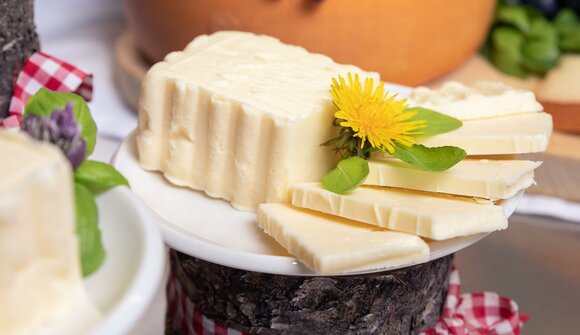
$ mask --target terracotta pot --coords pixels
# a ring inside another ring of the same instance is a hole
[[[300,45],[311,51],[329,55],[338,62],[355,64],[365,69],[380,72],[384,80],[411,85],[421,84],[449,71],[462,63],[479,48],[486,35],[493,15],[495,0],[415,0],[411,1],[393,0],[328,0],[324,1],[304,0],[245,0],[241,1],[223,0],[125,0],[127,18],[138,47],[144,56],[153,62],[159,61],[168,52],[181,49],[197,35],[212,33],[219,30],[242,30],[275,36],[287,43]]]

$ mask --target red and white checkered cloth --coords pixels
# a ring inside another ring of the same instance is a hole
[[[16,80],[12,99],[9,108],[9,116],[0,121],[0,127],[11,128],[20,127],[23,112],[27,101],[33,95],[42,87],[55,91],[71,93],[75,93],[83,97],[86,101],[90,101],[93,93],[92,74],[87,73],[70,64],[52,56],[39,52],[37,52],[28,58]]]
[[[522,325],[529,318],[525,315],[519,314],[516,302],[492,292],[475,292],[460,295],[460,281],[459,274],[455,266],[450,274],[449,283],[449,292],[440,319],[435,327],[420,334],[425,335],[516,335],[520,334]]]
[[[454,266],[449,279],[449,291],[440,320],[435,327],[425,331],[420,335],[518,335],[527,317],[518,313],[518,305],[510,299],[491,292],[479,292],[460,295],[460,280],[458,271]],[[180,335],[248,335],[250,334],[229,328],[225,325],[213,321],[202,314],[201,310],[193,304],[174,275],[170,273],[167,289],[168,316],[173,324],[173,328],[179,331]]]

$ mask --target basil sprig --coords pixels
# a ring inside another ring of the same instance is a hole
[[[80,259],[83,276],[89,275],[98,269],[105,260],[106,254],[102,241],[101,232],[98,226],[98,210],[95,200],[95,195],[116,186],[129,186],[127,180],[116,170],[108,164],[86,159],[93,152],[97,138],[97,126],[84,99],[76,94],[57,92],[42,88],[26,103],[23,119],[23,130],[36,139],[50,142],[58,146],[69,160],[74,170],[74,181],[76,216],[76,231],[79,239]]]

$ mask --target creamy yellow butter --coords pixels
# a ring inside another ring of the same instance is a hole
[[[394,158],[376,159],[368,161],[370,172],[363,185],[384,186],[475,197],[491,199],[506,199],[512,197],[520,191],[534,184],[534,170],[542,163],[522,160],[503,160],[465,159],[446,171],[434,172],[421,169],[413,166]]]
[[[83,293],[78,241],[75,231],[75,218],[71,168],[69,163],[57,147],[32,140],[23,134],[0,131],[0,151],[3,157],[0,169],[0,334],[26,334],[40,326],[55,320],[72,307]]]
[[[440,240],[498,230],[507,228],[507,220],[504,214],[502,207],[494,205],[491,201],[459,197],[441,196],[432,193],[418,192],[396,189],[365,187],[361,187],[341,195],[327,190],[317,183],[301,183],[292,186],[292,205],[334,215],[406,233],[414,234],[436,240]]]
[[[140,164],[145,169],[161,171],[171,183],[205,191],[210,196],[229,200],[237,209],[254,210],[260,202],[289,202],[289,187],[292,183],[319,180],[336,162],[331,149],[319,145],[335,135],[337,129],[332,126],[335,108],[330,99],[329,89],[332,77],[349,72],[379,79],[376,73],[363,72],[357,67],[337,64],[326,56],[310,53],[299,47],[283,44],[275,38],[240,32],[221,32],[211,35],[198,37],[182,51],[169,54],[164,61],[152,66],[144,80],[139,111],[139,125],[137,140]]]
[[[293,256],[313,270],[319,273],[331,273],[357,269],[366,266],[381,267],[391,267],[403,264],[409,264],[426,262],[429,258],[429,246],[420,238],[413,235],[390,231],[349,220],[307,210],[294,208],[284,204],[262,204],[258,207],[257,216],[258,224],[267,234],[271,236]]]

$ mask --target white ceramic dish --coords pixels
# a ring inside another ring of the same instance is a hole
[[[158,290],[163,274],[165,263],[165,251],[160,232],[149,211],[129,189],[124,187],[116,187],[96,197],[99,210],[99,223],[107,256],[102,266],[94,273],[84,280],[89,303],[81,300],[71,312],[40,330],[38,334],[47,335],[78,334],[107,335],[128,334],[144,314]],[[96,319],[93,307],[98,310]]]
[[[165,241],[170,247],[185,253],[214,263],[245,270],[286,275],[317,275],[288,254],[275,241],[261,231],[255,222],[255,213],[236,210],[226,201],[208,197],[202,192],[172,185],[159,173],[144,171],[138,164],[134,132],[122,144],[113,159],[113,165],[127,177],[135,194],[143,200],[154,212]],[[455,238],[449,240],[428,242],[431,250],[430,261],[456,252],[480,240],[489,234],[483,233],[477,235]],[[521,193],[502,204],[507,217],[513,213],[521,197]],[[396,268],[377,268],[370,267],[336,275],[347,275],[388,270]],[[414,265],[410,263],[397,268]]]

